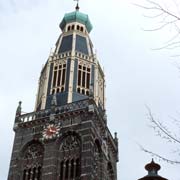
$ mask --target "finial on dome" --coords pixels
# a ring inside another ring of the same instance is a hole
[[[152,159],[151,163],[147,164],[145,167],[145,168],[148,172],[149,175],[157,175],[159,170],[161,169],[159,168],[161,168],[159,164],[155,163],[153,159]]]
[[[79,6],[79,0],[73,0],[78,2],[77,3],[75,10],[76,8],[76,11],[79,11],[80,7]]]
[[[159,169],[160,171],[161,166],[154,161],[154,159],[152,159],[152,161],[145,166],[145,168],[148,172],[148,174],[142,178],[138,179],[139,180],[169,180],[159,175],[158,174]]]

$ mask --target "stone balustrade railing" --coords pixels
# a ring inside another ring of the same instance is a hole
[[[90,103],[89,99],[84,99],[86,100],[83,100],[67,104],[62,106],[56,107],[49,109],[47,109],[39,111],[31,112],[32,113],[21,114],[20,116],[16,117],[16,121],[19,122],[28,122],[41,118],[49,117],[51,113],[57,114],[55,115],[66,113],[73,111],[75,111],[83,109],[88,108]]]

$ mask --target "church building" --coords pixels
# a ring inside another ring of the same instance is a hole
[[[104,73],[94,52],[93,45],[89,35],[92,29],[92,25],[89,18],[86,14],[80,12],[77,4],[75,11],[65,14],[60,24],[60,28],[62,32],[57,40],[55,49],[50,55],[40,74],[36,103],[34,112],[23,114],[21,109],[22,104],[20,101],[16,113],[14,128],[15,136],[8,176],[8,180],[117,180],[118,144],[117,132],[113,136],[108,129],[105,102],[105,84]]]

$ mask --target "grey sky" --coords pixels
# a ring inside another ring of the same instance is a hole
[[[170,58],[171,54],[175,54],[175,51],[152,51],[151,48],[160,46],[173,31],[168,30],[159,32],[145,32],[140,29],[143,27],[150,27],[154,26],[154,22],[142,17],[144,11],[133,5],[130,0],[114,0],[108,1],[98,0],[81,0],[80,5],[81,11],[88,14],[94,27],[90,35],[97,53],[99,60],[104,68],[106,76],[106,87],[107,106],[108,124],[112,133],[117,131],[119,139],[119,152],[118,179],[135,180],[146,175],[144,165],[150,161],[151,157],[139,149],[137,143],[141,144],[145,147],[168,157],[177,158],[171,151],[177,147],[166,142],[155,136],[153,130],[149,128],[149,122],[147,116],[146,104],[150,106],[155,116],[171,128],[170,116],[178,117],[178,113],[180,106],[180,84],[179,73],[174,64],[179,60]],[[0,128],[0,179],[3,180],[7,179],[8,168],[12,149],[14,134],[12,130],[15,112],[19,100],[23,100],[23,111],[28,112],[33,111],[34,107],[39,75],[42,66],[46,61],[52,48],[61,32],[58,26],[65,13],[74,10],[75,3],[71,0],[1,0],[0,5],[0,43],[1,57],[0,80],[1,84],[0,95],[0,111],[2,124]],[[179,171],[179,165],[170,165],[160,161],[162,168],[159,174],[173,180],[180,180]],[[133,3],[138,3],[143,1],[138,0],[134,0]]]

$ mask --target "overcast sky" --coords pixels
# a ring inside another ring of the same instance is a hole
[[[180,112],[180,74],[176,66],[179,60],[170,56],[176,54],[178,50],[166,50],[154,51],[152,48],[160,47],[167,39],[171,35],[174,33],[172,29],[158,32],[146,32],[141,29],[153,27],[156,25],[154,21],[143,16],[145,11],[133,5],[131,0],[114,0],[108,1],[98,0],[81,0],[80,5],[80,11],[88,14],[93,25],[93,29],[90,35],[97,53],[98,58],[105,71],[107,88],[106,89],[108,124],[112,133],[118,131],[119,146],[118,180],[136,180],[146,175],[144,168],[145,164],[151,161],[151,156],[141,151],[137,144],[141,144],[146,148],[172,159],[180,158],[172,152],[179,147],[175,144],[168,143],[155,135],[154,131],[149,127],[150,123],[147,117],[147,110],[145,104],[150,107],[155,117],[161,121],[174,131],[180,132],[173,125],[171,117],[178,117],[178,112]],[[0,93],[0,114],[1,118],[0,135],[0,180],[6,180],[8,171],[14,136],[13,127],[15,112],[19,100],[23,100],[23,112],[32,112],[34,109],[35,99],[37,90],[38,80],[42,66],[46,61],[52,48],[61,32],[58,26],[63,17],[64,13],[70,12],[74,10],[75,2],[72,0],[0,0],[0,57],[1,61],[0,72],[0,80],[1,84]],[[180,180],[179,170],[180,165],[173,165],[154,159],[161,164],[162,168],[159,174],[171,180]],[[134,0],[133,3],[142,3],[144,0]],[[171,0],[166,0],[168,4]]]

